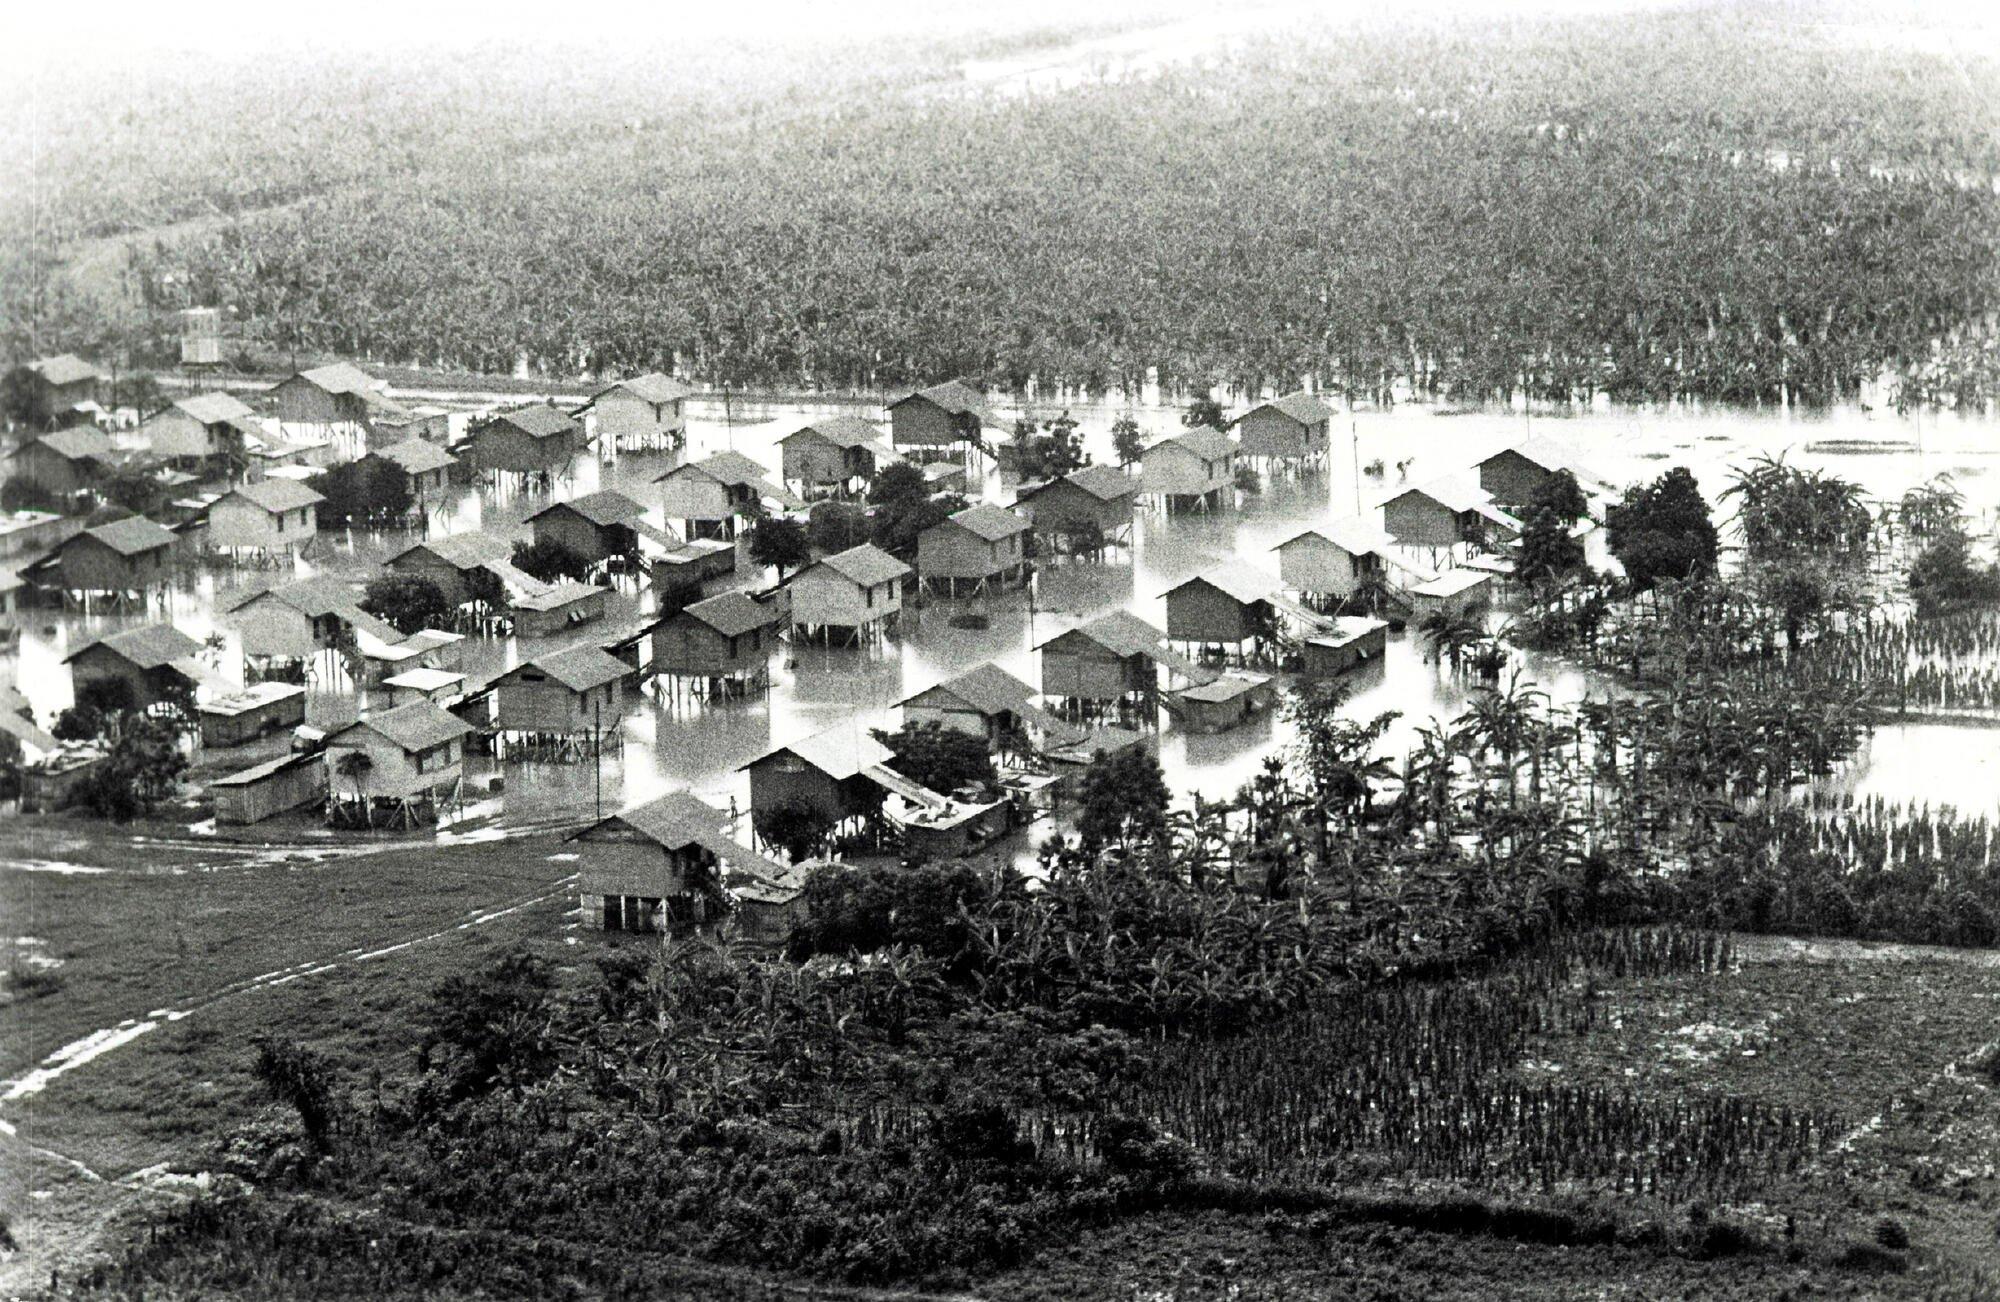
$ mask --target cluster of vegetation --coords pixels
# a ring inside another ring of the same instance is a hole
[[[141,709],[127,679],[108,677],[89,680],[77,691],[73,704],[58,715],[50,731],[60,741],[98,742],[106,753],[76,789],[76,803],[96,815],[123,821],[147,812],[173,792],[175,781],[188,765],[180,746],[181,736],[194,722],[194,700],[192,690],[181,691],[152,709]]]
[[[370,580],[363,591],[359,607],[407,635],[426,629],[443,629],[450,626],[456,613],[447,595],[435,581],[422,575],[387,573]]]
[[[289,206],[133,250],[129,278],[154,311],[194,300],[235,305],[254,345],[510,374],[521,357],[544,374],[672,369],[704,383],[889,389],[967,373],[1010,387],[1136,388],[1151,370],[1171,389],[1291,387],[1311,373],[1327,388],[1385,399],[1400,384],[1422,395],[1839,401],[1888,368],[1907,399],[1979,399],[1997,390],[1989,320],[2000,286],[1992,104],[1970,73],[1913,52],[1837,45],[1785,13],[1748,8],[1598,18],[1382,24],[1285,33],[1192,67],[1045,96],[903,95],[838,76],[811,87],[822,109],[661,115],[621,93],[558,96],[511,120],[520,139],[492,144],[489,111],[454,103],[417,139],[419,115],[362,115],[376,139],[343,138],[309,165],[270,159],[270,187],[223,201],[225,210],[296,198]],[[82,342],[121,333],[65,296],[54,255],[16,259],[1,300],[17,330]],[[54,206],[79,210],[106,175],[90,170]],[[198,167],[175,170],[181,196],[215,185]],[[482,75],[478,104],[526,93]],[[59,175],[102,161],[73,141]],[[285,100],[321,105],[327,90],[309,81]],[[606,137],[625,116],[663,125]]]
[[[312,477],[308,484],[325,499],[316,509],[320,528],[329,530],[348,529],[398,528],[407,525],[412,507],[407,477],[391,463],[379,458],[367,457],[335,465]]]

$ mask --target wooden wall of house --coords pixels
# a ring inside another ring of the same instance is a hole
[[[451,786],[463,776],[463,739],[447,742],[430,769],[420,771],[414,758],[384,737],[363,728],[330,743],[325,753],[330,789],[335,796],[349,797],[356,793],[356,782],[339,774],[340,757],[350,750],[364,750],[374,763],[360,781],[360,793],[371,798],[405,798],[427,790]]]
[[[531,524],[533,539],[539,543],[553,540],[594,562],[602,559],[611,552],[607,545],[607,530],[602,530],[593,522],[566,505],[537,517]]]
[[[708,892],[716,888],[719,861],[709,849],[692,843],[672,851],[645,835],[615,822],[586,831],[573,840],[578,852],[579,893],[589,895],[626,895],[660,898]]]
[[[1044,694],[1096,701],[1113,701],[1131,692],[1154,690],[1157,677],[1150,658],[1136,654],[1126,658],[1081,637],[1059,639],[1043,647],[1041,654],[1041,688]]]
[[[92,536],[80,534],[63,547],[60,565],[63,588],[91,592],[133,592],[165,583],[171,574],[169,549],[164,547],[127,556],[105,545]]]
[[[388,564],[387,569],[398,574],[418,575],[429,579],[438,585],[449,604],[455,607],[467,604],[473,598],[467,577],[458,567],[425,551],[414,551]]]
[[[844,449],[813,433],[806,433],[789,439],[782,444],[782,477],[789,481],[818,486],[840,483],[850,477]]]
[[[292,376],[268,391],[268,399],[280,421],[304,424],[339,424],[364,422],[367,412],[366,404],[354,395],[331,394],[299,376]]]
[[[496,422],[481,427],[470,439],[467,448],[467,458],[477,470],[529,473],[554,473],[566,468],[574,447],[570,439],[558,436],[537,439],[508,424]]]
[[[1141,462],[1141,492],[1148,494],[1175,496],[1200,496],[1233,483],[1234,455],[1207,462],[1176,443],[1148,450]]]
[[[1512,449],[1506,449],[1479,465],[1479,486],[1501,504],[1519,506],[1530,502],[1554,474]]]
[[[1252,625],[1249,611],[1233,597],[1205,581],[1193,580],[1169,592],[1166,598],[1166,632],[1169,639],[1204,642],[1237,643],[1251,637]]]
[[[242,497],[226,496],[212,506],[209,513],[208,542],[213,547],[276,550],[304,548],[316,537],[316,504],[272,514]]]
[[[657,406],[629,393],[615,392],[603,395],[592,404],[598,436],[648,438],[673,437],[686,427],[682,401],[678,400]]]
[[[1130,524],[1134,513],[1134,498],[1129,496],[1106,501],[1084,491],[1066,480],[1056,480],[1017,508],[1029,517],[1038,532],[1049,536],[1081,523],[1094,523],[1107,535],[1119,532]]]
[[[1302,592],[1330,594],[1345,597],[1354,592],[1365,565],[1337,544],[1317,535],[1305,535],[1278,548],[1279,570],[1285,585]],[[1378,562],[1371,568],[1380,568]]]
[[[695,677],[727,677],[747,674],[766,667],[776,641],[772,628],[753,629],[731,640],[700,621],[682,613],[653,629],[653,664],[658,672]]]
[[[179,408],[170,407],[145,421],[140,430],[152,452],[159,456],[180,460],[191,460],[209,457],[220,451],[217,440],[210,428]]]
[[[1457,545],[1462,540],[1457,514],[1444,505],[1413,491],[1401,495],[1384,504],[1382,509],[1384,529],[1398,541],[1407,545],[1445,548]]]
[[[735,510],[728,487],[702,473],[690,472],[670,476],[659,482],[665,517],[670,520],[717,520],[729,518]]]
[[[95,477],[91,462],[70,460],[43,444],[32,443],[26,445],[0,465],[7,474],[36,484],[51,492],[66,496],[86,489]]]
[[[774,755],[753,763],[749,768],[752,812],[777,809],[797,801],[815,810],[824,817],[836,821],[846,816],[849,811],[843,799],[840,784],[827,774],[800,761],[788,761],[799,765],[798,771],[785,772],[786,756]]]
[[[1301,458],[1327,451],[1329,442],[1328,422],[1322,421],[1308,426],[1273,408],[1262,407],[1245,416],[1237,425],[1241,455],[1282,458]]]
[[[210,792],[214,802],[217,823],[227,825],[247,825],[324,800],[327,793],[327,767],[322,761],[293,764],[259,781],[242,785],[211,787]]]
[[[892,442],[894,446],[943,446],[965,441],[968,436],[964,426],[949,413],[928,399],[916,397],[894,406],[890,412]]]
[[[791,595],[791,623],[811,627],[831,626],[858,628],[901,611],[901,580],[891,580],[866,589],[827,567],[816,567],[796,575],[787,585]]]
[[[310,618],[295,608],[273,598],[266,597],[219,616],[219,622],[239,632],[244,656],[260,658],[305,659],[322,648]]]
[[[496,686],[496,726],[505,731],[575,734],[590,732],[600,727],[607,732],[615,728],[623,706],[623,680],[615,680],[584,692],[577,692],[551,677],[532,678],[538,671],[523,665],[505,675]]]
[[[917,568],[924,579],[943,578],[975,579],[995,576],[1020,564],[1024,559],[1023,538],[1027,535],[1019,533],[991,542],[954,523],[945,523],[919,534]]]
[[[545,610],[519,609],[514,611],[515,632],[519,637],[540,638],[557,636],[580,624],[595,622],[603,618],[608,610],[610,588],[592,587],[592,594],[557,608]]]

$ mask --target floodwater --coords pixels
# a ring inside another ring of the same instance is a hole
[[[743,765],[765,750],[851,718],[869,726],[895,726],[897,701],[989,659],[1034,686],[1040,680],[1033,646],[1095,615],[1123,607],[1160,626],[1168,586],[1232,556],[1276,573],[1273,547],[1302,529],[1374,506],[1401,486],[1457,471],[1531,432],[1566,444],[1600,475],[1619,485],[1687,464],[1711,497],[1721,491],[1728,467],[1765,451],[1855,478],[1874,496],[1891,498],[1943,471],[1954,475],[1983,534],[1992,535],[2000,489],[1990,474],[2000,453],[2000,425],[1988,418],[1906,418],[1854,408],[1821,415],[1723,410],[1599,411],[1558,418],[1497,409],[1452,415],[1408,406],[1340,417],[1330,466],[1300,478],[1278,478],[1235,510],[1202,517],[1140,514],[1129,550],[1112,551],[1105,562],[1050,562],[1030,595],[1018,591],[930,605],[905,614],[900,638],[874,649],[780,648],[768,695],[737,702],[672,709],[650,694],[630,709],[601,764],[514,764],[469,770],[474,782],[504,772],[506,823],[599,805],[609,811],[684,788],[728,810],[748,804]],[[1883,730],[1842,780],[1850,789],[1892,799],[1995,808],[2000,730],[1915,726]],[[1400,760],[1420,724],[1459,712],[1470,685],[1427,663],[1414,636],[1393,638],[1386,659],[1349,675],[1354,715],[1400,711],[1384,749]],[[651,481],[672,463],[664,455],[626,455],[611,464],[584,457],[551,493],[463,489],[433,521],[433,533],[482,527],[524,537],[520,522],[549,501],[613,486],[655,504]],[[1171,789],[1225,798],[1290,741],[1284,720],[1268,716],[1229,733],[1190,737],[1167,720],[1158,747]],[[77,615],[32,611],[15,668],[19,684],[44,721],[69,702],[62,657],[94,637],[163,615]],[[776,471],[775,439],[818,415],[859,410],[851,404],[747,404],[693,403],[691,456],[733,447]],[[235,638],[215,617],[218,598],[243,584],[269,582],[271,572],[208,570],[170,594],[164,615],[197,639],[220,633],[225,675],[241,663]],[[368,576],[413,534],[333,538],[301,571]],[[1078,406],[1088,450],[1099,460],[1111,460],[1109,423],[1129,411],[1152,437],[1176,427],[1178,415],[1165,407]],[[1530,656],[1516,664],[1557,702],[1574,701],[1594,689],[1590,676],[1558,660]],[[476,637],[467,641],[466,669],[477,677],[553,646]],[[336,682],[315,688],[309,704],[316,723],[344,722],[358,709],[352,694]],[[1014,486],[982,463],[977,491],[991,501],[1011,502]],[[612,621],[630,621],[645,611],[650,596],[625,590],[617,596]],[[563,642],[602,638],[603,624],[565,635]],[[953,615],[984,615],[985,628],[954,627]],[[767,584],[745,559],[734,581]],[[1028,409],[1037,420],[1055,416],[1063,407],[1049,402]]]

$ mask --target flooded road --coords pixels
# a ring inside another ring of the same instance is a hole
[[[1276,573],[1273,547],[1304,528],[1373,507],[1403,485],[1454,472],[1530,433],[1562,442],[1607,480],[1621,485],[1687,464],[1712,498],[1725,486],[1727,467],[1766,451],[1858,480],[1874,497],[1891,498],[1943,471],[1957,479],[1980,534],[1992,534],[2000,489],[1991,472],[2000,453],[2000,422],[1925,416],[1921,421],[1853,408],[1822,415],[1691,410],[1598,412],[1559,418],[1500,410],[1448,415],[1408,407],[1337,417],[1331,465],[1303,477],[1275,479],[1236,509],[1200,518],[1141,513],[1129,548],[1111,551],[1104,562],[1050,562],[1030,595],[1017,592],[930,604],[905,614],[901,638],[875,649],[780,648],[768,695],[741,702],[673,709],[649,694],[628,713],[602,765],[541,763],[468,770],[475,780],[503,770],[507,823],[603,805],[608,811],[685,788],[727,810],[748,804],[742,765],[768,748],[853,717],[871,726],[894,726],[896,701],[988,659],[1033,685],[1040,681],[1033,646],[1089,618],[1121,607],[1161,626],[1166,588],[1214,563],[1234,557]],[[220,664],[233,676],[241,660],[235,636],[217,618],[218,603],[232,591],[278,578],[269,571],[205,570],[172,592],[164,613],[91,617],[34,611],[16,665],[18,683],[44,720],[69,702],[64,656],[95,636],[164,616],[196,638],[221,636]],[[2000,730],[1909,726],[1883,730],[1842,781],[1861,794],[1990,808],[2000,805]],[[525,538],[522,520],[549,502],[613,486],[652,506],[654,524],[664,525],[652,480],[673,462],[665,456],[627,454],[611,464],[583,456],[551,493],[458,489],[431,527],[434,533],[483,528]],[[1399,760],[1424,722],[1459,712],[1470,685],[1427,663],[1413,635],[1392,639],[1387,657],[1349,677],[1355,715],[1401,711],[1384,749]],[[1283,720],[1267,717],[1228,733],[1190,737],[1168,721],[1159,750],[1172,790],[1226,797],[1290,738]],[[777,470],[776,439],[819,415],[855,412],[853,404],[745,403],[692,403],[690,457],[731,448]],[[366,578],[415,535],[385,534],[323,539],[320,552],[300,570]],[[1090,453],[1111,461],[1109,422],[1129,412],[1151,438],[1177,427],[1178,413],[1164,408],[1074,404]],[[467,640],[465,668],[477,678],[580,636],[541,645],[516,638]],[[1590,677],[1561,661],[1529,655],[1521,671],[1561,704],[1592,690]],[[315,723],[343,723],[357,711],[353,694],[338,683],[316,686],[310,704]],[[982,461],[975,494],[1005,504],[1016,486]],[[648,612],[651,595],[627,589],[615,597],[613,623]],[[1039,402],[1027,410],[1038,421],[1059,414],[1064,404]],[[745,559],[733,583],[768,584]],[[953,615],[984,616],[985,627],[954,625]]]

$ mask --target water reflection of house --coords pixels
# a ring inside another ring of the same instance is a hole
[[[471,726],[429,701],[417,701],[370,715],[329,736],[324,754],[329,786],[329,817],[338,824],[363,826],[394,825],[410,826],[435,821],[442,808],[456,802],[463,775],[463,740],[472,730]]]
[[[1463,543],[1484,544],[1489,538],[1518,536],[1522,528],[1521,522],[1497,508],[1490,494],[1467,478],[1451,476],[1408,488],[1387,499],[1381,507],[1384,530],[1399,544],[1445,552]]]
[[[865,543],[816,561],[795,573],[786,585],[790,595],[791,626],[806,638],[855,642],[872,640],[894,624],[901,610],[903,582],[912,572],[910,567],[874,545]]]
[[[880,466],[901,458],[883,440],[878,427],[856,416],[838,416],[809,423],[778,440],[781,456],[781,478],[788,484],[797,485],[805,497],[825,489],[847,494],[872,481]]]
[[[647,508],[623,493],[607,489],[566,501],[553,503],[527,518],[536,544],[557,543],[594,564],[615,556],[630,554],[638,549],[638,533],[634,526],[643,521]]]
[[[494,683],[494,721],[497,729],[523,744],[544,748],[555,746],[564,751],[563,758],[571,751],[589,753],[597,736],[616,731],[624,704],[624,681],[629,667],[597,646],[585,645],[537,655],[500,676]]]
[[[166,623],[120,631],[89,643],[64,658],[71,671],[73,697],[80,697],[95,681],[121,680],[128,685],[136,709],[148,709],[156,705],[191,701],[197,687],[214,676],[195,660],[202,648],[199,642]]]
[[[1033,526],[1020,514],[989,503],[977,503],[953,514],[918,534],[917,569],[925,588],[955,596],[966,590],[978,592],[1027,578],[1029,571],[1024,540]]]
[[[669,469],[657,478],[667,520],[679,522],[685,538],[734,539],[739,521],[754,515],[761,500],[774,501],[786,509],[797,509],[805,504],[788,491],[769,482],[761,465],[741,453],[725,451]]]
[[[1161,498],[1170,512],[1207,511],[1223,507],[1233,494],[1237,446],[1224,432],[1209,426],[1201,426],[1162,438],[1143,450],[1141,458],[1140,492]]]
[[[757,939],[790,929],[784,922],[803,885],[803,873],[741,845],[725,832],[725,815],[687,792],[675,792],[601,820],[569,838],[577,852],[580,896],[585,921],[604,930],[653,933],[693,927],[724,917],[745,901],[733,899],[735,889],[750,888]]]
[[[1106,540],[1115,541],[1128,537],[1140,484],[1136,478],[1115,467],[1097,463],[1042,483],[1023,485],[1017,493],[1015,508],[1029,518],[1036,534],[1051,540],[1094,527]]]
[[[474,424],[460,451],[476,470],[554,477],[563,473],[584,442],[583,428],[571,415],[548,403],[534,403],[495,414]]]
[[[730,591],[693,603],[657,622],[651,630],[653,672],[664,680],[670,698],[688,695],[697,698],[746,695],[769,686],[769,659],[778,644],[777,630],[785,619],[785,602],[774,594],[761,601],[741,591]]]
[[[231,393],[216,391],[181,397],[147,419],[138,428],[149,450],[183,468],[232,453],[247,456],[249,441],[266,438],[266,430],[250,408]]]
[[[325,500],[320,493],[292,479],[275,477],[235,486],[209,508],[207,541],[213,549],[274,555],[282,553],[298,554],[306,550],[317,537],[317,505]]]
[[[178,539],[175,533],[144,517],[134,516],[85,529],[69,538],[26,570],[28,577],[40,586],[56,588],[65,593],[143,598],[149,590],[166,584],[171,577],[172,551]]]
[[[937,449],[980,442],[983,428],[1001,426],[1000,418],[987,406],[983,395],[964,382],[953,380],[905,396],[888,405],[893,445],[898,451],[907,448]]]
[[[655,372],[619,381],[594,394],[577,413],[594,412],[596,437],[611,437],[613,450],[670,449],[681,447],[685,437],[685,402],[693,390],[666,375]]]
[[[1333,409],[1317,396],[1303,390],[1257,404],[1232,422],[1240,441],[1241,456],[1297,463],[1324,459],[1329,449]]]
[[[91,488],[113,473],[111,437],[92,425],[72,427],[33,437],[6,454],[6,477],[32,483],[53,494],[66,498]]]

